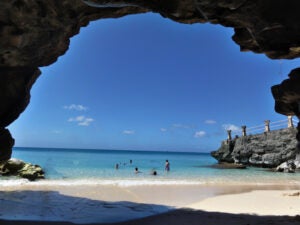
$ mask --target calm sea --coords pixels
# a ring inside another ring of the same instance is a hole
[[[46,173],[46,181],[53,183],[77,183],[106,184],[127,185],[170,184],[221,184],[228,183],[275,184],[279,183],[300,184],[300,173],[290,174],[269,172],[268,170],[260,168],[249,168],[241,170],[235,169],[215,169],[210,166],[218,162],[211,157],[209,153],[168,152],[158,151],[138,151],[116,150],[99,150],[77,149],[30,148],[23,148],[15,147],[13,150],[13,158],[17,158],[35,164],[42,166]],[[167,159],[170,163],[170,172],[165,172],[164,166]],[[157,176],[150,175],[152,170],[157,170]],[[136,174],[133,170],[138,167],[140,173]],[[115,164],[119,164],[119,170],[115,169]],[[3,179],[8,179],[2,177],[0,183],[5,182]]]

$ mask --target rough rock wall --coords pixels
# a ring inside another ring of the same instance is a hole
[[[292,70],[289,75],[289,79],[284,80],[281,84],[276,85],[271,88],[272,94],[274,98],[275,102],[275,111],[282,114],[287,115],[296,115],[300,120],[300,68],[295,68],[297,69]],[[296,138],[298,142],[296,148],[299,153],[300,149],[300,122],[299,122],[297,127],[297,131]]]
[[[0,0],[0,97],[1,101],[0,112],[0,131],[14,121],[25,109],[29,102],[30,94],[30,89],[39,74],[38,67],[50,65],[55,62],[59,56],[63,55],[67,51],[71,37],[79,33],[80,27],[88,25],[90,21],[103,18],[116,18],[130,14],[149,12],[158,13],[165,17],[181,23],[207,23],[220,24],[227,27],[233,27],[235,32],[233,39],[240,47],[241,51],[251,51],[264,54],[273,59],[292,59],[300,56],[300,15],[298,11],[300,4],[300,0],[165,0],[46,0]],[[294,86],[300,86],[300,79],[294,79],[292,84],[284,85],[281,95],[276,95],[276,102],[285,103],[275,108],[278,112],[287,115],[299,115],[299,110],[294,107],[299,101],[300,92],[294,92],[296,96],[284,95]]]
[[[257,166],[262,167],[276,167],[282,163],[295,158],[298,151],[296,151],[296,146],[297,142],[295,138],[297,132],[297,128],[289,128],[285,129],[282,129],[260,134],[246,136],[237,138],[229,142],[223,141],[221,147],[217,150],[210,154],[220,162],[225,162],[232,163],[236,162],[241,163],[245,165]]]
[[[277,85],[276,85],[271,88],[273,96],[275,100],[275,110],[279,113],[286,115],[295,115],[300,116],[300,85],[299,87],[300,81],[300,68],[296,68],[289,73],[289,79],[284,80],[281,84]]]

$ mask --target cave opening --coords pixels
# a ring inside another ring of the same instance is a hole
[[[91,22],[87,27],[81,29],[80,34],[72,38],[69,50],[55,64],[41,68],[42,74],[31,90],[32,95],[30,106],[9,128],[16,139],[16,147],[56,147],[110,149],[154,150],[165,149],[173,151],[210,151],[217,148],[218,144],[226,135],[226,127],[230,126],[237,130],[244,124],[257,125],[266,119],[279,120],[283,117],[273,111],[273,100],[269,88],[283,79],[287,72],[297,64],[299,60],[272,60],[263,55],[251,53],[241,53],[238,46],[231,40],[233,29],[211,24],[197,24],[189,25],[177,23],[152,13],[138,15],[133,15],[117,19],[108,19]]]

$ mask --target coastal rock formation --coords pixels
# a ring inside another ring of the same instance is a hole
[[[251,51],[264,54],[273,59],[292,59],[300,56],[300,15],[298,11],[300,7],[300,1],[296,0],[285,1],[281,0],[276,1],[272,0],[170,0],[161,1],[157,0],[49,0],[45,1],[27,0],[1,0],[0,5],[0,97],[1,102],[0,111],[0,135],[4,132],[6,127],[19,117],[29,103],[30,97],[30,89],[40,74],[39,67],[47,66],[55,62],[59,56],[63,55],[68,49],[71,37],[79,33],[81,27],[87,26],[90,21],[105,18],[116,18],[131,14],[150,12],[159,13],[162,17],[171,19],[177,22],[189,24],[194,23],[212,23],[234,28],[235,33],[232,38],[240,47],[241,51]],[[300,83],[300,79],[293,75],[289,77],[292,82],[285,82],[272,90],[276,101],[276,111],[285,115],[295,115],[299,117],[299,105],[300,93],[296,90]],[[0,152],[3,159],[9,158],[11,149],[1,147]],[[11,146],[11,138],[0,139],[1,146]],[[298,133],[298,142],[300,138]]]
[[[27,163],[17,159],[8,159],[10,160],[0,162],[0,175],[5,176],[18,176],[22,178],[25,178],[31,181],[33,181],[37,179],[43,179],[44,177],[44,172],[40,166],[38,165],[34,165],[30,163]]]
[[[275,111],[282,114],[287,115],[296,115],[300,120],[300,68],[296,68],[289,73],[289,79],[284,80],[281,84],[273,86],[271,89],[272,90],[272,94],[275,100]],[[300,123],[299,121],[297,128],[297,133],[296,138],[298,142],[296,147],[298,152],[299,150],[300,152]]]
[[[281,172],[294,173],[296,169],[299,169],[300,167],[300,162],[297,160],[292,160],[285,162],[276,167],[276,170],[274,171]]]
[[[295,138],[297,131],[295,128],[286,128],[288,129],[283,129],[267,132],[260,134],[251,135],[239,137],[231,141],[223,141],[221,147],[217,150],[210,154],[220,162],[231,163],[237,163],[245,165],[257,166],[262,167],[274,168],[285,162],[289,160],[294,160],[299,153],[296,149],[297,142]]]

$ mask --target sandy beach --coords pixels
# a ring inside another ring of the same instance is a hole
[[[138,186],[92,185],[51,185],[42,182],[29,182],[14,186],[1,187],[0,196],[0,211],[1,219],[0,224],[118,224],[131,225],[138,224],[176,224],[202,224],[206,225],[211,224],[215,225],[222,224],[261,224],[300,224],[300,187],[296,185],[182,185],[156,185],[150,186],[144,185]]]

